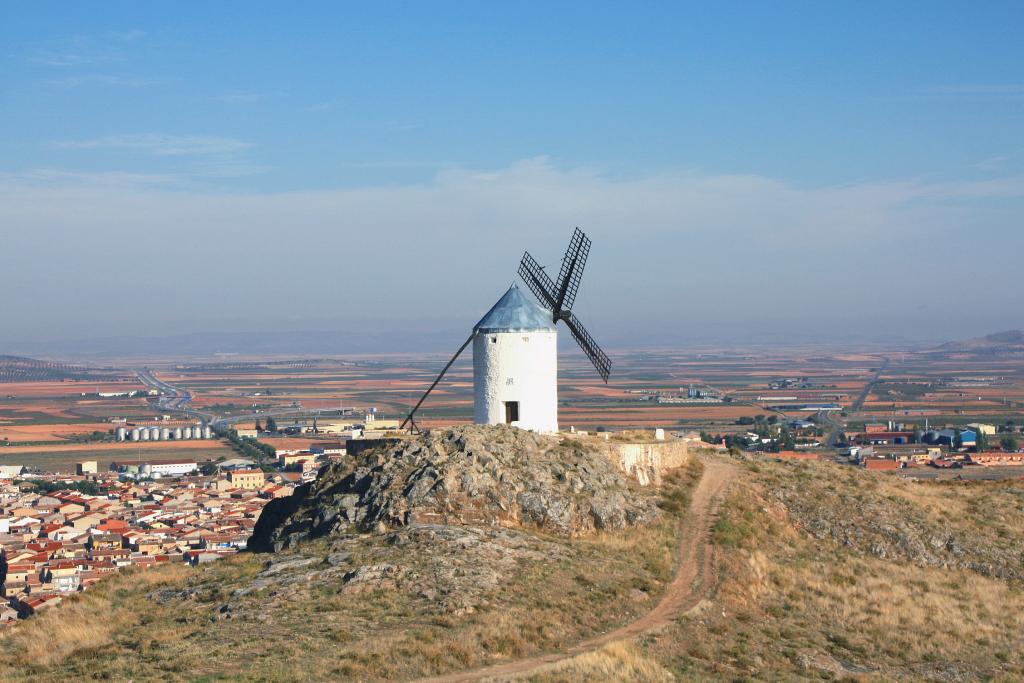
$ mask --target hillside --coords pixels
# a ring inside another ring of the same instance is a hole
[[[626,670],[635,680],[935,680],[1021,680],[1024,674],[1024,482],[921,482],[819,462],[782,463],[746,462],[746,473],[734,486],[713,529],[721,577],[714,598],[688,618],[680,619],[656,637],[614,646],[562,663],[530,681],[587,680]]]
[[[85,379],[89,377],[89,373],[85,368],[66,364],[8,355],[0,355],[0,383],[15,382],[46,381],[73,379]]]
[[[468,427],[436,433],[391,449],[361,454],[351,465],[334,465],[297,499],[278,509],[276,523],[260,522],[263,548],[280,539],[279,553],[248,553],[193,569],[179,566],[119,575],[15,628],[0,659],[0,679],[56,680],[79,676],[143,680],[245,677],[264,680],[401,679],[468,668],[563,647],[642,616],[655,603],[673,574],[675,548],[689,490],[699,474],[699,464],[669,476],[661,490],[643,489],[620,474],[603,455],[576,440],[537,436],[504,427]]]
[[[330,472],[264,529],[261,542],[282,547],[275,553],[251,553],[194,569],[178,566],[119,576],[11,630],[0,658],[0,679],[64,680],[71,677],[153,680],[232,679],[259,680],[405,680],[496,665],[535,681],[646,680],[1019,680],[1024,674],[1024,483],[1008,482],[917,482],[828,463],[757,460],[729,461],[710,455],[667,477],[660,490],[642,490],[606,471],[582,442],[540,438],[508,432],[450,432],[360,457],[355,466]],[[548,526],[483,485],[500,469],[497,479],[526,492],[535,484],[555,507],[574,504],[573,527]],[[575,477],[601,494],[615,491],[637,509],[658,511],[620,529],[597,530]],[[709,476],[730,472],[717,520],[705,538]],[[682,600],[669,583],[678,568],[694,599]],[[570,651],[578,656],[537,656]]]
[[[1018,330],[1009,330],[966,340],[945,343],[933,350],[932,353],[945,354],[965,354],[987,356],[1011,355],[1024,354],[1024,331]]]

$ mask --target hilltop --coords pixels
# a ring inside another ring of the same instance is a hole
[[[426,524],[496,527],[525,527],[565,536],[644,524],[653,520],[658,510],[649,496],[638,496],[611,461],[583,442],[536,434],[504,426],[465,426],[428,434],[374,451],[360,458],[333,463],[321,471],[315,483],[301,487],[292,497],[271,502],[261,516],[248,547],[263,552],[296,546],[299,542],[350,529],[366,532]]]

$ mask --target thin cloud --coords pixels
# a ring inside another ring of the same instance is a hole
[[[62,87],[79,87],[93,85],[97,85],[113,87],[123,87],[134,88],[145,87],[157,84],[159,81],[123,77],[105,74],[91,74],[87,75],[70,77],[50,81],[51,84]]]
[[[336,295],[343,288],[352,300],[375,300],[397,324],[426,316],[449,320],[454,313],[471,325],[507,286],[524,248],[545,263],[557,263],[572,225],[584,227],[595,243],[580,313],[602,340],[636,343],[647,338],[651,324],[672,334],[726,319],[748,327],[773,320],[777,311],[841,311],[840,335],[862,323],[877,326],[879,301],[891,300],[894,281],[904,302],[941,301],[944,310],[980,310],[993,321],[1014,308],[1024,280],[1016,261],[1021,245],[1018,202],[1024,199],[1024,177],[1012,176],[976,181],[936,182],[921,178],[808,188],[765,176],[677,171],[629,178],[614,177],[591,168],[561,168],[542,157],[499,168],[445,168],[428,181],[274,193],[242,193],[235,188],[219,191],[195,174],[245,170],[215,167],[221,156],[189,157],[184,179],[44,170],[18,176],[0,175],[0,225],[15,225],[8,249],[25,255],[0,272],[0,288],[33,292],[7,319],[10,329],[33,329],[56,319],[84,334],[109,334],[111,326],[136,329],[130,315],[114,321],[109,314],[110,289],[103,279],[86,277],[100,257],[112,263],[134,263],[140,254],[155,254],[187,277],[152,282],[152,296],[178,302],[189,311],[173,328],[199,320],[217,320],[224,310],[240,311],[240,322],[256,326],[285,324],[275,311],[286,311],[300,323],[329,311],[346,314]],[[970,253],[980,244],[1000,244],[976,273],[936,277],[936,265],[953,254]],[[389,246],[375,258],[355,258],[365,241],[384,238]],[[934,322],[934,314],[899,312],[901,329]],[[289,245],[301,250],[302,258],[281,258],[281,250],[262,245]],[[273,273],[272,280],[254,288],[253,273]],[[225,259],[223,253],[242,253],[245,258]]]
[[[19,183],[42,188],[77,186],[111,187],[128,189],[177,186],[182,184],[184,178],[175,174],[154,174],[117,171],[101,172],[83,172],[60,169],[41,168],[12,173],[0,173],[0,184],[5,183],[15,184]]]
[[[146,36],[145,31],[137,29],[123,31],[109,31],[102,33],[87,35],[81,35],[40,44],[26,57],[28,62],[42,66],[61,69],[75,68],[126,60],[126,48],[128,44],[136,43]]]
[[[999,169],[1005,167],[1010,160],[1010,157],[1006,155],[995,155],[982,160],[972,165],[974,168],[985,171],[994,171]]]
[[[405,132],[416,130],[422,128],[422,124],[418,122],[412,122],[392,121],[385,124],[389,129],[396,131]]]
[[[353,168],[380,168],[384,169],[393,168],[399,169],[404,168],[446,168],[459,166],[460,162],[450,161],[434,161],[412,160],[395,160],[391,161],[355,162],[339,164],[342,166]]]
[[[63,149],[124,149],[145,152],[158,156],[220,155],[236,153],[252,147],[251,143],[227,137],[188,135],[173,135],[148,133],[107,136],[87,140],[54,142],[54,146]]]
[[[113,61],[113,57],[108,54],[93,54],[74,52],[41,51],[27,57],[29,62],[40,65],[59,68],[88,66]]]
[[[211,99],[221,102],[235,104],[241,104],[257,102],[266,99],[268,96],[264,93],[245,91],[230,91],[222,94],[213,96]]]
[[[919,90],[922,94],[937,95],[947,95],[951,96],[964,95],[1016,96],[1024,94],[1024,84],[1010,83],[995,84],[971,83],[966,84],[955,84],[927,87]]]
[[[271,170],[270,166],[242,162],[228,161],[213,161],[194,164],[189,175],[197,179],[224,179],[248,177],[265,173]]]
[[[145,31],[138,29],[132,29],[134,30],[120,31],[111,31],[105,34],[105,35],[114,40],[125,42],[135,42],[142,39],[147,35]]]

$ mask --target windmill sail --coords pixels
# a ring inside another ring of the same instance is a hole
[[[548,275],[529,253],[525,252],[519,268],[519,274],[537,299],[553,311],[553,319],[557,319],[556,313],[558,306],[555,297],[556,288]]]
[[[601,349],[593,338],[573,314],[570,311],[564,320],[573,337],[590,360],[606,384],[610,375],[611,361]]]
[[[562,262],[558,280],[558,309],[563,310],[571,310],[578,290],[591,245],[591,241],[580,229],[576,228]]]

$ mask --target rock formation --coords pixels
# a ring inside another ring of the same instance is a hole
[[[527,527],[567,537],[600,529],[618,529],[651,521],[658,512],[650,493],[641,491],[600,449],[581,440],[536,434],[505,426],[467,426],[433,432],[361,453],[352,459],[326,466],[315,482],[299,488],[293,496],[268,503],[259,520],[248,548],[265,553],[293,546],[300,541],[343,532],[383,532],[408,526],[448,524],[488,527]]]

